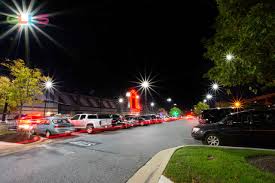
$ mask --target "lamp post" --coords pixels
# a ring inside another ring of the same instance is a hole
[[[118,99],[120,111],[121,114],[123,111],[123,107],[124,99],[123,98],[120,98]]]
[[[53,87],[53,82],[50,80],[49,80],[44,83],[45,87],[45,97],[46,97],[45,101],[44,112],[44,117],[46,113],[47,104],[48,96],[49,90],[50,92]]]
[[[147,113],[148,112],[147,97],[147,92],[150,87],[150,85],[149,81],[146,80],[141,83],[141,87],[145,92],[145,112]]]

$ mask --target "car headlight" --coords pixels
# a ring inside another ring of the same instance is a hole
[[[196,133],[197,132],[201,129],[196,127],[192,129],[192,132]]]

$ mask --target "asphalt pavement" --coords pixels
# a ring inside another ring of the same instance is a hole
[[[177,146],[189,144],[199,144],[191,136],[191,128],[198,123],[194,120],[182,120],[174,122],[166,123],[114,131],[109,131],[91,135],[83,133],[67,138],[55,139],[53,143],[39,146],[39,147],[26,151],[12,154],[6,156],[0,157],[0,182],[3,183],[94,183],[122,183],[127,181],[132,175],[158,152],[165,149]]]

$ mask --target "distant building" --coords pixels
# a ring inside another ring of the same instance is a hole
[[[24,114],[36,112],[37,113],[44,113],[44,109],[47,115],[60,113],[63,114],[69,114],[71,115],[79,113],[114,113],[118,112],[118,105],[116,100],[89,96],[87,95],[83,95],[71,93],[61,92],[56,92],[53,94],[49,94],[47,98],[47,101],[45,96],[41,96],[39,100],[44,102],[42,102],[31,105],[25,105],[24,104],[22,113]],[[46,108],[45,105],[45,101],[46,103]]]

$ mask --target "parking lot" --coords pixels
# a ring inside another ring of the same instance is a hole
[[[22,183],[37,182],[112,182],[116,183],[125,182],[143,165],[155,154],[160,151],[168,148],[186,144],[194,144],[199,143],[191,137],[191,130],[193,126],[197,124],[197,120],[181,120],[173,122],[158,124],[121,130],[111,131],[93,134],[81,133],[76,133],[69,137],[53,139],[53,143],[39,146],[39,147],[31,150],[10,155],[0,158],[1,165],[0,170],[2,173],[0,176],[1,182],[18,182]]]

